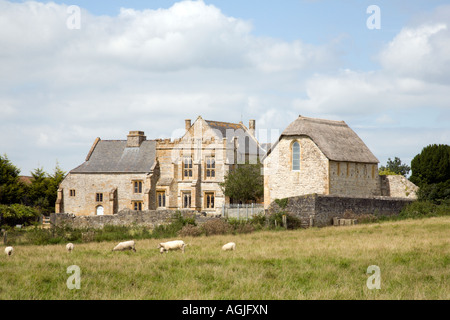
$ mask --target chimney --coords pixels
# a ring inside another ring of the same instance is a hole
[[[252,135],[255,136],[255,131],[256,121],[254,120],[249,120],[249,130]]]
[[[190,128],[191,126],[191,119],[186,119],[185,122],[185,128],[187,132]]]
[[[146,136],[145,136],[143,131],[130,131],[128,135],[127,136],[127,147],[138,147],[140,146],[142,142],[146,140]]]

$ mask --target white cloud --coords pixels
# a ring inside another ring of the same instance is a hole
[[[45,4],[36,2],[12,3],[0,0],[0,145],[25,173],[35,167],[38,161],[47,168],[53,168],[56,158],[64,169],[69,170],[82,162],[94,139],[99,136],[104,139],[124,139],[129,130],[144,130],[148,138],[169,137],[178,129],[184,129],[184,119],[195,119],[198,115],[211,120],[234,121],[256,119],[258,128],[277,129],[281,131],[300,114],[341,120],[366,126],[401,125],[405,123],[399,115],[409,110],[416,113],[420,108],[439,109],[439,115],[432,113],[437,119],[449,119],[449,31],[443,14],[435,23],[421,24],[404,28],[379,55],[381,70],[372,71],[338,70],[340,58],[339,43],[335,39],[321,45],[311,45],[299,39],[292,41],[254,36],[250,21],[224,15],[219,8],[200,1],[182,1],[167,9],[149,10],[122,9],[117,16],[95,16],[82,8],[80,30],[69,30],[66,25],[67,5]]]

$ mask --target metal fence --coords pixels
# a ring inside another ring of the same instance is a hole
[[[251,218],[256,215],[264,214],[265,212],[263,204],[230,204],[224,205],[221,209],[222,217],[227,218],[234,218],[247,220]]]

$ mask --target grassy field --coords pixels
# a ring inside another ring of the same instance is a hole
[[[137,252],[111,252],[116,242],[77,244],[73,253],[66,253],[64,245],[29,246],[25,245],[16,246],[13,256],[7,258],[1,245],[0,268],[0,299],[208,299],[266,299],[270,300],[295,299],[450,299],[450,216],[416,220],[409,220],[342,227],[315,228],[290,231],[263,231],[242,235],[183,238],[189,244],[184,255],[178,251],[161,255],[156,247],[161,240],[138,240],[136,246]],[[379,266],[381,274],[381,289],[368,290],[366,283],[369,276],[366,269],[371,265]],[[67,268],[72,265],[80,266],[81,273],[81,288],[69,290],[65,282],[72,275],[67,273]],[[221,252],[220,247],[229,240],[237,243],[237,250],[233,252]]]

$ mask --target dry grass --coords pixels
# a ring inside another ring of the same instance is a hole
[[[190,243],[184,255],[180,251],[161,255],[156,247],[161,240],[137,240],[136,252],[110,252],[116,243],[107,242],[76,245],[73,254],[67,253],[64,245],[35,246],[16,246],[14,255],[8,258],[4,255],[0,257],[0,299],[245,299],[450,299],[450,217],[434,218],[352,226],[288,231],[264,231],[241,235],[225,235],[205,237],[184,237],[185,242]],[[69,275],[65,272],[70,265],[78,265],[81,269],[81,290],[69,290],[65,284]],[[368,275],[366,271],[369,265],[378,265],[381,271],[381,290],[369,290],[366,286]],[[238,250],[231,252],[221,252],[221,246],[230,241],[236,242]]]

